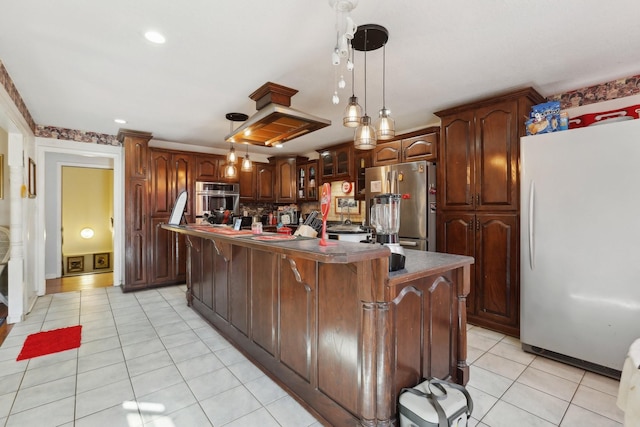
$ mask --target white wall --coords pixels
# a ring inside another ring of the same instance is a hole
[[[0,127],[0,152],[3,156],[3,166],[2,164],[3,175],[0,179],[2,179],[3,187],[3,199],[0,199],[0,226],[8,227],[10,222],[10,209],[9,178],[8,155],[8,134],[5,129]]]

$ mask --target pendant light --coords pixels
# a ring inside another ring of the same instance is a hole
[[[382,96],[383,104],[382,108],[379,112],[379,116],[376,128],[377,136],[379,140],[388,140],[395,137],[395,124],[394,120],[390,115],[390,111],[386,107],[385,97],[386,65],[386,43],[383,47],[383,98]]]
[[[353,54],[351,56],[352,89],[352,95],[349,99],[349,102],[345,110],[343,118],[343,125],[347,127],[357,127],[360,123],[362,115],[362,109],[358,102],[357,98],[354,91],[354,77]]]
[[[241,171],[247,172],[251,172],[252,170],[252,162],[250,159],[248,151],[248,142],[246,145],[246,152],[245,156],[242,161]]]
[[[359,125],[356,129],[354,137],[354,145],[356,149],[367,150],[373,149],[376,145],[377,138],[375,128],[371,124],[370,118],[367,114],[367,50],[373,50],[373,45],[369,46],[369,31],[377,32],[377,31],[372,24],[359,27],[352,43],[355,49],[364,50],[364,114],[361,119]],[[362,49],[358,49],[359,45],[354,44],[359,38],[359,32],[363,37]]]
[[[230,149],[227,155],[227,162],[224,169],[224,176],[228,178],[232,178],[237,176],[237,169],[236,165],[237,161],[237,156],[234,149],[233,145],[233,141],[230,141]],[[246,121],[248,117],[246,114],[240,113],[227,113],[225,117],[230,121],[230,134],[234,133],[233,132],[233,121]]]

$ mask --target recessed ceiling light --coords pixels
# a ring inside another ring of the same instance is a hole
[[[126,124],[127,122],[126,120],[117,118],[113,120],[115,121],[113,122],[120,124]]]
[[[145,38],[149,41],[153,43],[160,44],[164,44],[166,41],[165,37],[161,34],[155,31],[147,31],[145,34]]]

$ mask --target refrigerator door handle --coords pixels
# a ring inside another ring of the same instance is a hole
[[[419,243],[411,241],[399,240],[398,243],[402,246],[411,246],[415,247],[419,245],[417,244]]]
[[[529,199],[528,225],[529,247],[529,254],[530,268],[533,270],[535,266],[535,259],[534,230],[534,214],[535,192],[535,184],[533,179],[530,184]]]

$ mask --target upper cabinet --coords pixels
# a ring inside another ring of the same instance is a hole
[[[296,166],[297,172],[296,179],[297,191],[298,189],[297,199],[299,202],[310,201],[318,201],[318,183],[317,179],[318,175],[318,160],[313,160],[311,161],[303,161],[297,162]]]
[[[372,166],[372,150],[355,150],[354,155],[354,163],[355,177],[354,181],[355,185],[354,192],[354,198],[357,200],[365,200],[365,169]]]
[[[419,131],[397,136],[396,139],[389,141],[378,141],[377,145],[373,150],[373,166],[389,165],[393,164],[423,160],[428,161],[435,161],[436,158],[440,127],[430,127]]]
[[[281,203],[296,203],[296,158],[276,158],[275,165],[276,163],[276,189],[275,194],[276,202]]]
[[[441,138],[438,171],[439,208],[445,210],[494,210],[514,211],[518,209],[519,182],[518,178],[519,138],[525,134],[523,117],[527,116],[532,106],[545,100],[533,90],[525,90],[493,99],[436,113],[441,119]]]
[[[322,182],[329,182],[337,180],[352,179],[352,174],[353,166],[352,162],[353,144],[349,142],[318,151],[320,155],[320,169]]]
[[[259,163],[256,167],[256,200],[263,202],[275,202],[275,197],[274,187],[275,185],[275,167],[273,164]]]
[[[225,177],[224,172],[226,161],[226,157],[221,155],[216,155],[198,154],[196,157],[195,169],[196,167],[195,176],[195,181],[222,182],[239,182],[240,176],[239,172],[233,177]],[[238,172],[240,169],[240,160],[237,166]]]

